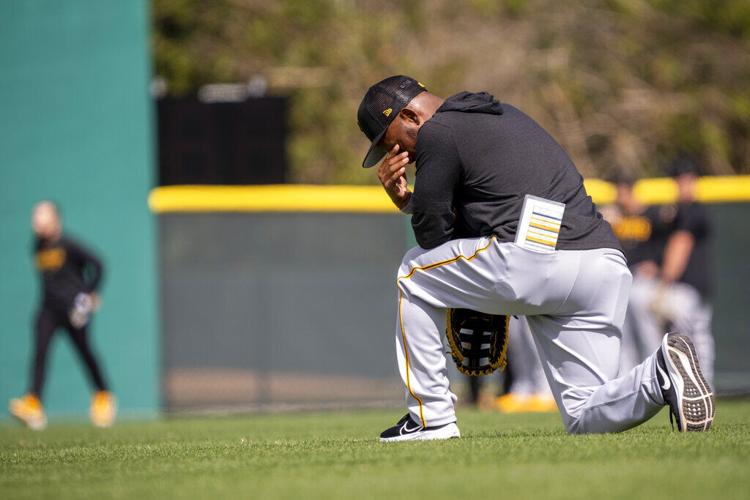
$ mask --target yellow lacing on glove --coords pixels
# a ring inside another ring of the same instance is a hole
[[[451,355],[459,371],[463,374],[470,376],[477,376],[488,375],[498,369],[503,370],[507,367],[507,352],[509,340],[509,327],[510,315],[493,315],[466,310],[448,309],[446,320],[446,335],[451,351]],[[460,337],[460,324],[457,332],[455,322],[455,314],[473,315],[477,317],[487,317],[490,323],[499,323],[499,328],[491,331],[489,364],[478,368],[471,368],[464,365],[467,355],[462,348]],[[499,322],[495,318],[502,318]]]

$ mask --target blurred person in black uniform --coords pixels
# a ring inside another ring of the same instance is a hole
[[[10,412],[32,429],[41,430],[46,426],[46,416],[41,400],[45,380],[47,355],[50,342],[56,331],[61,328],[66,330],[87,370],[91,381],[96,390],[92,399],[90,414],[92,422],[99,427],[108,427],[113,423],[115,416],[115,401],[102,375],[101,370],[88,342],[88,325],[92,315],[99,305],[99,299],[96,292],[101,281],[103,270],[101,262],[93,253],[71,239],[62,235],[62,221],[57,206],[49,201],[42,201],[33,208],[32,225],[35,236],[34,252],[35,264],[40,275],[42,287],[42,298],[35,322],[35,343],[30,388],[27,394],[10,402]]]
[[[601,209],[603,216],[610,224],[623,249],[630,270],[633,276],[630,303],[644,294],[643,289],[651,290],[651,284],[656,278],[659,271],[658,267],[674,218],[675,210],[673,206],[650,206],[643,203],[636,196],[634,187],[637,179],[627,174],[621,172],[612,180],[617,194],[614,203]],[[634,316],[639,310],[628,307],[623,330],[620,364],[620,374],[623,374],[638,364],[659,346],[662,337],[650,331],[645,332],[638,328],[638,321]]]
[[[652,342],[648,349],[657,344],[661,332],[666,328],[688,335],[694,343],[705,378],[713,387],[715,347],[711,329],[712,309],[710,301],[713,286],[710,255],[712,235],[712,224],[707,209],[696,201],[696,188],[700,173],[697,165],[693,159],[683,155],[671,163],[670,170],[677,186],[677,204],[661,206],[658,222],[659,231],[652,236],[656,258],[655,274],[632,287],[629,313],[640,333],[640,338]]]

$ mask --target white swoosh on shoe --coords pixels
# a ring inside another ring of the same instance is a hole
[[[657,368],[661,374],[665,381],[663,385],[661,386],[664,391],[669,390],[671,386],[671,381],[668,375],[661,367],[657,362]]]
[[[408,423],[409,422],[405,423],[401,430],[402,431],[401,434],[406,433],[410,433],[416,431],[420,429],[420,426],[414,427],[416,428],[410,429],[408,427]]]

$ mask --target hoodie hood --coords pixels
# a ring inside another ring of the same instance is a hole
[[[437,111],[437,113],[450,111],[454,111],[470,113],[480,113],[498,115],[503,114],[503,106],[492,95],[486,92],[475,93],[467,92],[461,92],[446,99],[442,106]]]

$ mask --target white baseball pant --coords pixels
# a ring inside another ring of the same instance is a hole
[[[631,276],[622,253],[613,249],[603,249],[538,253],[508,242],[501,243],[492,237],[453,240],[433,249],[414,248],[406,253],[398,272],[398,315],[396,329],[397,360],[406,391],[407,405],[412,418],[426,427],[442,425],[456,420],[454,405],[456,397],[450,390],[442,341],[447,308],[467,308],[486,313],[524,315],[532,332],[546,376],[568,432],[575,433],[617,432],[638,425],[658,412],[665,403],[656,376],[655,353],[622,377],[616,378],[619,363],[621,330],[627,304]]]

